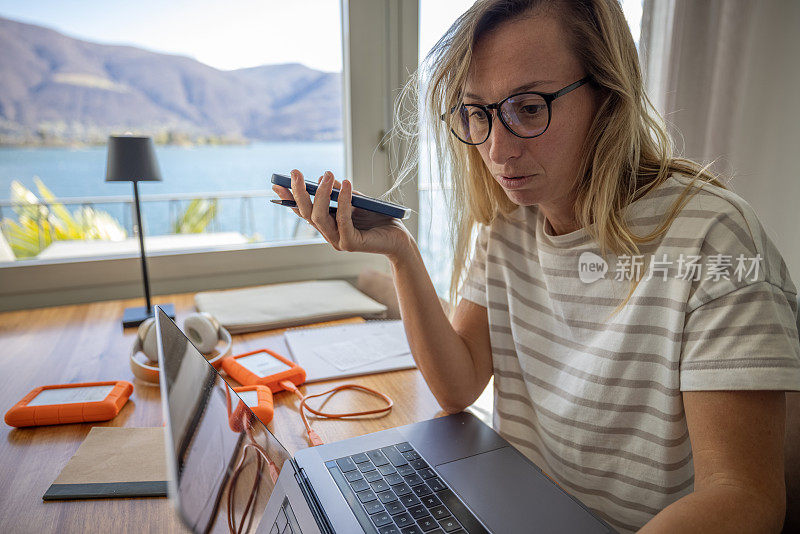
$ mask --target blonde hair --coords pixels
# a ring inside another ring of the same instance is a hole
[[[476,42],[489,32],[507,22],[541,14],[553,15],[561,20],[573,52],[584,68],[598,96],[599,105],[581,151],[574,206],[576,220],[598,244],[603,256],[609,250],[619,255],[639,255],[639,246],[663,235],[689,198],[691,189],[696,193],[706,182],[725,188],[708,167],[674,155],[674,148],[660,116],[646,95],[634,42],[619,3],[615,0],[477,0],[449,29],[428,54],[423,63],[405,86],[396,103],[395,135],[410,146],[397,178],[397,183],[416,173],[422,134],[427,134],[434,143],[439,177],[447,197],[453,257],[449,302],[455,304],[472,248],[473,232],[477,223],[488,225],[499,215],[506,215],[517,209],[490,174],[476,147],[464,144],[455,138],[440,117],[459,104]],[[624,218],[624,208],[666,180],[674,172],[694,177],[691,183],[670,208],[664,221],[648,235],[635,235]],[[634,278],[627,296],[612,314],[628,302],[639,281]],[[420,99],[426,112],[420,115],[417,106]]]

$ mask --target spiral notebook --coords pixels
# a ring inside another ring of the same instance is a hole
[[[414,368],[415,364],[408,343],[402,321],[371,321],[318,328],[306,328],[292,329],[285,332],[284,336],[287,347],[293,360],[307,371],[307,382],[350,377],[396,370]]]

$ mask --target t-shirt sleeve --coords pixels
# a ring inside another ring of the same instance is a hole
[[[461,286],[458,293],[460,297],[471,301],[483,307],[487,307],[486,264],[490,227],[485,225],[480,225],[474,246],[472,256],[467,267],[467,273]]]
[[[680,390],[685,391],[724,390],[800,390],[800,341],[797,328],[797,292],[782,257],[749,207],[745,205],[743,210],[719,215],[707,232],[701,253],[703,266],[702,278],[694,283],[684,323],[680,369]]]

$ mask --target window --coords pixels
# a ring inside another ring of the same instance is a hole
[[[272,171],[285,173],[298,166],[313,180],[328,168],[341,177],[344,171],[342,104],[342,58],[340,10],[338,0],[318,0],[312,5],[230,2],[221,10],[211,2],[195,3],[190,13],[174,4],[157,7],[156,27],[141,5],[91,2],[45,10],[26,3],[8,7],[14,17],[32,23],[28,26],[10,17],[3,21],[3,33],[18,46],[18,61],[4,78],[7,128],[1,133],[0,192],[4,236],[13,253],[8,261],[27,261],[111,256],[138,252],[131,202],[131,184],[103,183],[107,135],[127,133],[153,136],[164,181],[140,183],[143,223],[148,250],[161,251],[280,241],[312,237],[292,212],[264,203],[273,195],[267,182]]]
[[[155,294],[309,278],[354,277],[365,266],[385,267],[384,259],[374,255],[338,254],[287,209],[267,204],[273,195],[267,182],[272,172],[301,168],[311,180],[330,168],[338,177],[349,176],[364,193],[379,194],[389,187],[384,157],[372,155],[382,132],[387,129],[390,72],[402,72],[389,49],[399,37],[403,20],[409,33],[416,35],[416,4],[412,28],[403,17],[406,1],[320,0],[298,4],[236,2],[223,5],[212,1],[165,4],[149,1],[112,8],[98,1],[45,10],[10,4],[0,9],[0,40],[15,45],[21,59],[32,57],[29,42],[37,33],[57,42],[43,62],[61,65],[41,78],[50,108],[67,107],[66,115],[43,115],[25,129],[21,104],[12,107],[13,88],[0,81],[0,141],[8,143],[63,143],[65,147],[0,147],[0,206],[2,217],[19,225],[21,216],[10,207],[10,181],[18,179],[42,200],[32,176],[37,174],[56,196],[81,199],[75,204],[49,202],[30,211],[29,223],[48,217],[50,224],[30,229],[28,259],[18,260],[19,241],[4,228],[0,251],[0,309],[141,295],[137,245],[121,251],[84,252],[94,244],[86,238],[100,236],[118,242],[133,238],[130,185],[104,183],[105,147],[90,144],[104,141],[110,126],[151,134],[165,142],[157,147],[163,182],[140,184],[151,279]],[[106,60],[89,66],[80,64],[69,50],[76,38],[103,43],[123,42],[173,54],[192,55],[198,60],[124,48],[118,61]],[[66,224],[67,233],[79,248],[59,252],[45,231],[54,233]],[[114,103],[133,92],[140,105],[128,109]],[[81,114],[86,108],[103,111],[92,123]],[[253,65],[301,61],[306,65],[284,65],[268,69]],[[97,22],[97,34],[87,30],[90,18]],[[67,37],[34,26],[56,27]],[[231,41],[240,46],[235,51],[223,50]],[[351,100],[359,102],[358,113],[352,113]],[[34,199],[20,188],[18,196]],[[278,33],[272,42],[261,39]],[[288,36],[278,32],[288,26]],[[147,84],[148,94],[137,84]]]

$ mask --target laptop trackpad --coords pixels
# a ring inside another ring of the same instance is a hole
[[[554,484],[513,447],[504,447],[495,450],[436,466],[437,471],[489,529],[495,532],[536,532],[559,533],[608,532],[606,527]]]

